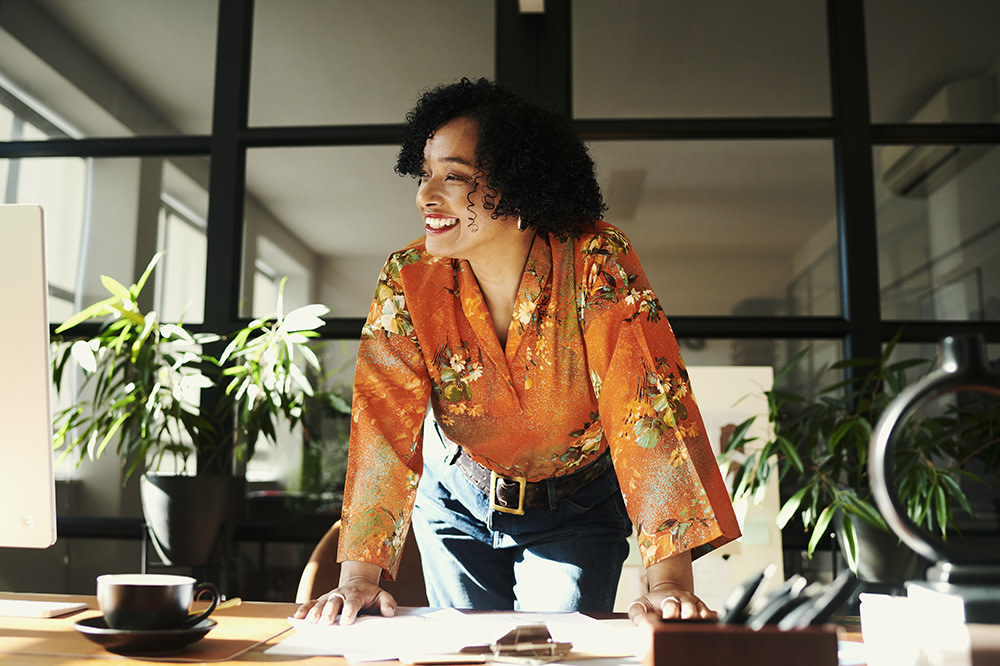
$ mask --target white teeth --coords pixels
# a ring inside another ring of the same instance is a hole
[[[440,229],[452,226],[458,222],[455,218],[425,217],[425,225],[434,229]]]

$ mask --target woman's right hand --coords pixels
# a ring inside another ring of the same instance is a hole
[[[342,563],[340,582],[338,587],[314,600],[304,603],[296,611],[293,617],[320,624],[332,625],[340,613],[340,624],[345,625],[353,623],[362,610],[377,608],[381,615],[388,617],[393,616],[397,607],[395,598],[377,585],[382,570],[378,565],[362,562],[349,561]]]

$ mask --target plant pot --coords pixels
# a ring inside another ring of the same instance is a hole
[[[917,553],[901,542],[895,534],[881,530],[856,517],[851,517],[857,537],[858,559],[856,575],[865,582],[899,585],[918,576],[922,560]],[[843,531],[843,522],[839,512],[835,519],[835,530],[841,554],[847,559]]]
[[[141,477],[140,491],[144,517],[156,552],[166,564],[184,566],[203,566],[219,562],[223,559],[242,511],[245,488],[245,478],[230,476],[173,476],[148,474]]]

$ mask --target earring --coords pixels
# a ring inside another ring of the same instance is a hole
[[[523,220],[520,215],[517,221],[517,227],[519,231],[525,231],[527,227],[523,221]]]

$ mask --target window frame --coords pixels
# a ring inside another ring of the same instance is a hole
[[[876,146],[929,143],[1000,143],[1000,124],[881,124],[870,121],[864,0],[826,0],[832,110],[831,117],[574,119],[575,128],[586,141],[640,140],[825,138],[834,142],[842,316],[767,317],[675,316],[671,320],[678,338],[773,339],[828,339],[841,341],[845,358],[877,357],[882,344],[902,328],[904,342],[934,342],[948,335],[980,334],[989,342],[1000,342],[1000,332],[994,322],[886,320],[881,316],[878,286],[877,228],[872,155]],[[254,5],[246,0],[219,0],[212,134],[102,138],[72,138],[64,132],[49,141],[0,141],[0,158],[51,156],[107,157],[168,156],[210,156],[211,162],[207,240],[205,322],[196,328],[213,332],[232,330],[249,320],[239,316],[246,152],[253,147],[396,145],[398,124],[255,127],[247,126]],[[496,0],[496,80],[571,116],[571,0],[549,0],[544,15],[522,15],[514,1]],[[320,332],[323,338],[357,340],[364,321],[358,317],[330,317]]]

